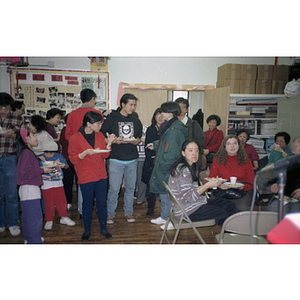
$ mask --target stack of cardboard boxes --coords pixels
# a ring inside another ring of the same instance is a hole
[[[288,81],[289,70],[289,66],[281,65],[259,65],[247,64],[249,65],[241,64],[225,64],[218,68],[217,84],[217,88],[220,87],[230,86],[230,94],[283,94],[285,86]]]

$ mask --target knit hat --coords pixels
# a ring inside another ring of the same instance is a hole
[[[46,140],[48,141],[43,142],[42,147],[42,151],[50,151],[54,152],[58,151],[58,147],[57,143],[51,140]]]
[[[26,129],[21,129],[20,132],[20,134],[24,142],[26,143],[26,138],[28,134],[28,130]]]

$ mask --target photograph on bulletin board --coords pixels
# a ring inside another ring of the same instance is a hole
[[[74,71],[21,69],[10,69],[11,74],[10,78],[11,90],[11,94],[14,99],[19,101],[23,101],[25,105],[25,118],[36,114],[45,116],[48,110],[52,108],[58,108],[62,110],[67,114],[81,106],[80,93],[81,90],[87,88],[94,90],[97,96],[96,100],[95,109],[104,110],[108,108],[109,97],[108,86],[108,72]]]

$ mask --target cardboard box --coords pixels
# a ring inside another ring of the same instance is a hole
[[[241,65],[241,79],[249,80],[253,80],[257,79],[257,65],[249,64],[245,64]]]
[[[258,65],[257,68],[257,79],[260,79],[269,80],[273,79],[273,72],[274,66],[272,65]]]
[[[241,73],[241,65],[239,64],[226,64],[219,67],[218,66],[218,70],[217,81],[221,81],[227,79],[240,79]]]
[[[256,90],[255,88],[256,84],[256,80],[245,80],[241,79],[240,82],[240,89],[239,93],[242,94],[255,94]]]
[[[285,86],[288,81],[278,80],[272,80],[272,94],[284,94],[284,92]]]
[[[240,80],[232,79],[225,79],[223,80],[217,81],[216,87],[223,87],[230,86],[230,93],[233,94],[239,94],[240,92]]]
[[[272,88],[272,80],[268,80],[258,79],[256,81],[256,94],[271,94]]]
[[[280,80],[285,81],[287,82],[289,78],[289,66],[283,65],[276,65],[274,66],[273,75],[273,79],[276,80]]]

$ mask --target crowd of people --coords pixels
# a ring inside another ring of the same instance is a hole
[[[37,115],[32,116],[27,127],[22,116],[26,109],[22,102],[16,101],[7,93],[0,93],[0,233],[8,229],[13,237],[21,234],[19,223],[19,200],[22,212],[21,218],[24,241],[28,244],[39,244],[43,243],[42,230],[52,230],[56,209],[60,219],[60,225],[75,226],[75,222],[68,217],[68,211],[74,202],[72,189],[75,183],[77,188],[78,213],[84,224],[84,231],[81,237],[82,242],[90,239],[93,204],[95,200],[101,235],[108,239],[113,238],[107,227],[115,223],[116,211],[120,189],[124,183],[124,217],[130,223],[135,222],[134,208],[147,203],[147,217],[151,218],[149,223],[158,225],[161,229],[165,228],[169,211],[173,209],[176,217],[180,218],[182,211],[175,205],[171,206],[169,195],[162,182],[166,182],[186,211],[192,221],[198,221],[214,218],[219,226],[232,214],[250,209],[255,173],[259,168],[259,158],[255,148],[247,143],[250,137],[249,133],[243,129],[239,130],[236,135],[225,135],[217,128],[221,123],[220,117],[216,115],[209,116],[206,121],[209,128],[205,133],[199,123],[187,116],[189,101],[181,97],[173,101],[163,103],[155,109],[149,127],[143,125],[135,111],[138,100],[133,94],[126,93],[121,97],[119,107],[104,116],[101,111],[94,109],[96,94],[92,89],[83,89],[80,94],[82,106],[66,115],[59,108],[51,108],[44,117]],[[300,153],[300,138],[294,139],[289,149],[290,135],[285,132],[278,132],[275,136],[275,145],[269,156],[269,164]],[[288,169],[285,194],[300,200],[300,163]],[[241,186],[234,198],[229,196],[231,188],[227,183],[233,176]],[[278,184],[271,178],[263,181],[264,188],[278,194]],[[297,201],[286,206],[285,213],[300,211],[300,206]],[[157,218],[152,219],[157,196],[161,204],[161,213]],[[209,167],[209,176],[205,184],[200,184],[201,171]],[[66,124],[59,136],[55,129],[63,118]],[[278,201],[273,201],[267,209],[278,211]],[[173,230],[173,225],[169,223],[167,230]],[[138,195],[134,204],[136,191]],[[208,198],[207,190],[211,192]]]

